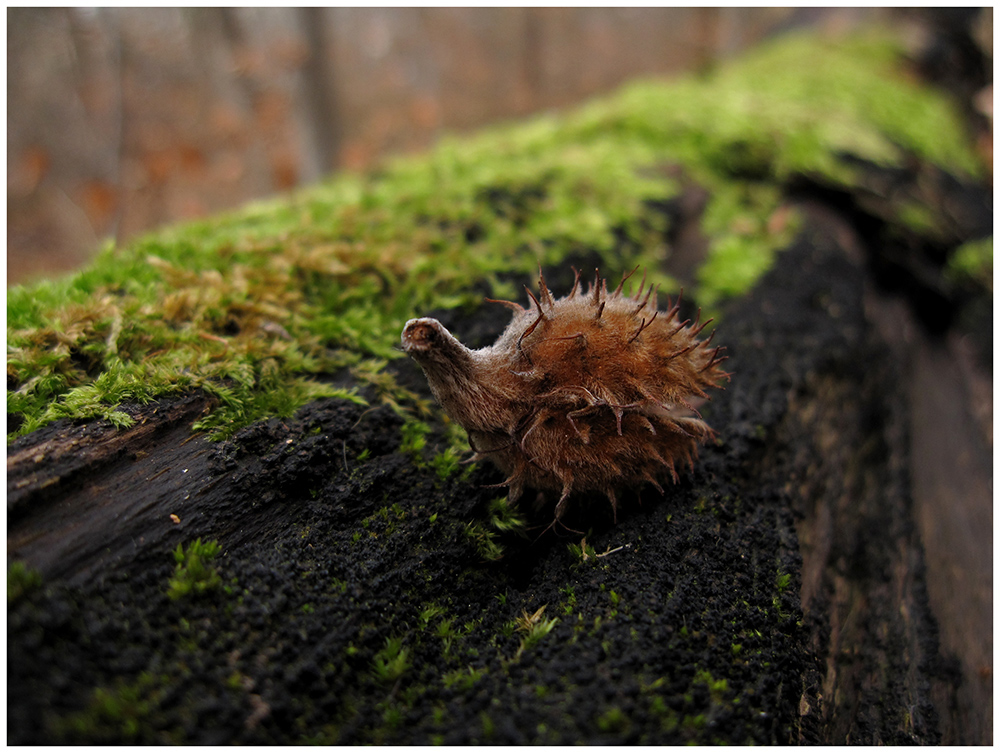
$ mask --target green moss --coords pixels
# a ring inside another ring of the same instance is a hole
[[[41,587],[43,580],[39,572],[30,568],[20,561],[12,561],[8,567],[8,577],[7,596],[9,605],[17,601],[25,595]]]
[[[444,674],[442,678],[445,687],[451,689],[463,692],[470,690],[475,683],[485,675],[485,670],[477,670],[470,666],[465,669],[460,669]]]
[[[492,531],[487,529],[482,523],[473,522],[466,525],[465,530],[466,538],[472,542],[479,557],[486,561],[497,561],[503,557],[504,549],[497,541],[497,535]]]
[[[222,587],[221,577],[211,563],[221,551],[221,546],[215,541],[202,542],[200,538],[190,544],[186,548],[179,544],[173,554],[176,564],[175,571],[169,582],[168,595],[175,600],[190,596],[200,596]]]
[[[402,440],[400,446],[400,451],[411,456],[418,465],[422,465],[423,463],[421,452],[426,445],[426,437],[431,431],[430,427],[425,423],[420,421],[413,420],[405,423],[401,426]]]
[[[450,447],[436,454],[432,459],[430,465],[440,481],[445,481],[451,477],[459,473],[461,469],[461,461],[462,453]]]
[[[566,598],[562,605],[563,613],[566,616],[571,616],[574,612],[577,604],[577,600],[574,587],[572,586],[565,586],[559,590],[564,594]]]
[[[436,604],[429,604],[418,614],[418,620],[422,629],[426,629],[431,622],[437,618],[446,614],[446,610],[442,607]]]
[[[504,496],[490,500],[488,508],[488,525],[499,533],[514,533],[525,536],[527,523],[525,518],[519,512],[518,508],[510,504]]]
[[[403,676],[410,666],[410,650],[404,647],[402,639],[398,637],[386,638],[383,648],[375,656],[371,664],[372,673],[376,680],[384,684],[391,684]]]
[[[402,355],[396,346],[406,319],[435,309],[474,306],[482,299],[473,286],[482,283],[496,297],[518,296],[501,276],[561,265],[571,253],[596,252],[609,275],[641,263],[666,293],[677,286],[658,270],[666,255],[667,216],[656,208],[681,190],[670,165],[709,190],[711,197],[701,224],[709,242],[708,260],[697,276],[696,299],[709,315],[726,299],[748,290],[795,231],[797,218],[782,206],[781,182],[801,172],[847,188],[857,180],[843,153],[885,165],[900,165],[910,152],[955,172],[976,175],[978,165],[946,98],[915,85],[900,68],[897,47],[886,37],[870,36],[844,41],[791,35],[705,77],[636,84],[576,111],[487,131],[473,138],[447,139],[428,155],[397,160],[374,176],[343,174],[321,186],[215,218],[158,232],[119,248],[108,245],[89,268],[71,278],[8,290],[8,412],[21,415],[17,436],[62,417],[105,419],[122,428],[132,421],[121,404],[142,403],[182,391],[201,388],[217,398],[215,409],[195,427],[219,439],[264,416],[288,416],[304,403],[322,397],[379,401],[411,416],[427,416],[428,405],[397,383],[384,366]],[[908,224],[934,222],[924,208],[911,205],[903,213]],[[446,453],[436,467],[443,476],[454,471]]]
[[[624,712],[618,707],[611,707],[604,712],[598,717],[597,722],[598,727],[602,732],[609,733],[616,733],[621,734],[626,732],[630,725],[628,718]]]
[[[712,192],[701,224],[709,240],[709,257],[698,276],[697,302],[712,312],[717,302],[745,291],[768,267],[775,251],[784,245],[796,226],[796,217],[781,208],[780,183],[795,174],[806,174],[835,185],[850,187],[858,183],[854,169],[840,158],[844,153],[885,166],[901,166],[910,152],[956,173],[977,176],[981,171],[956,110],[942,95],[917,85],[902,69],[900,50],[889,35],[873,34],[846,40],[823,39],[814,35],[793,35],[762,47],[704,79],[688,78],[667,86],[637,83],[613,98],[587,108],[590,119],[583,127],[596,138],[613,127],[654,144]],[[906,219],[911,220],[925,208],[909,207]]]
[[[390,705],[383,711],[383,721],[388,731],[393,731],[400,727],[404,719],[403,711],[397,705]]]
[[[719,704],[723,703],[726,695],[729,691],[728,679],[715,679],[707,670],[699,670],[696,674],[693,682],[697,684],[705,684],[708,688],[712,699],[714,703]]]
[[[526,521],[514,506],[509,505],[505,498],[494,498],[489,503],[485,520],[469,522],[464,527],[465,537],[472,542],[479,557],[486,561],[499,561],[504,555],[504,547],[501,540],[503,535],[514,534],[523,537],[527,535]]]
[[[678,714],[667,706],[665,702],[659,697],[653,697],[651,704],[651,711],[659,718],[662,731],[669,734],[674,732],[680,724],[681,720]]]
[[[707,258],[698,272],[699,286],[697,293],[698,304],[711,316],[718,316],[717,307],[720,302],[741,294],[770,268],[777,251],[791,241],[800,224],[798,216],[780,206],[780,195],[775,185],[756,186],[736,184],[718,188],[702,219],[702,226],[710,240]]]
[[[521,616],[515,619],[516,629],[524,634],[514,660],[518,661],[524,652],[532,649],[546,636],[550,633],[558,622],[558,618],[545,619],[543,615],[547,605],[544,605],[533,613],[523,610]]]
[[[694,736],[701,732],[707,724],[707,720],[705,714],[698,714],[696,715],[689,715],[685,716],[681,723],[681,728],[688,734]]]
[[[134,744],[165,743],[179,743],[179,734],[160,732],[162,737],[152,738],[153,723],[167,678],[158,678],[145,671],[133,683],[119,682],[110,687],[99,687],[94,690],[86,709],[59,720],[55,729],[57,737],[71,741],[83,741],[92,744],[96,741],[113,740]]]
[[[948,262],[947,273],[950,278],[957,282],[971,282],[987,290],[992,294],[993,286],[993,236],[966,243],[956,249]]]
[[[496,730],[496,726],[492,719],[487,712],[484,711],[480,713],[480,719],[482,727],[482,732],[483,738],[488,741],[494,736]]]
[[[446,655],[450,653],[454,639],[460,635],[459,631],[453,626],[454,619],[450,618],[445,618],[438,622],[433,632],[435,636],[441,639],[443,652]]]
[[[361,520],[361,526],[368,531],[369,537],[389,536],[395,533],[400,523],[408,517],[409,512],[397,503],[380,508],[370,515]],[[352,540],[355,543],[363,537],[363,532],[354,532]]]
[[[567,547],[574,562],[596,562],[596,551],[593,547],[586,543],[585,537],[580,544],[568,543]]]

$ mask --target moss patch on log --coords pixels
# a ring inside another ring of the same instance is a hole
[[[992,296],[993,286],[993,241],[992,237],[967,242],[960,246],[951,257],[946,268],[946,274],[948,278],[960,284],[975,285],[985,290]]]
[[[385,371],[405,320],[429,310],[476,306],[484,295],[505,299],[518,295],[511,281],[579,255],[595,255],[611,278],[639,263],[666,292],[678,287],[660,268],[668,255],[669,215],[662,208],[688,179],[705,186],[711,194],[700,223],[710,246],[694,292],[699,305],[714,313],[721,302],[748,289],[794,235],[798,219],[784,204],[783,186],[795,175],[808,175],[850,188],[858,178],[844,155],[885,166],[900,165],[910,153],[957,173],[975,174],[977,165],[955,112],[943,96],[918,86],[904,73],[898,49],[888,36],[874,35],[843,41],[790,36],[705,76],[637,84],[575,111],[493,129],[471,138],[447,138],[428,155],[394,161],[372,175],[342,175],[321,186],[215,218],[157,232],[118,249],[108,245],[89,268],[68,279],[14,288],[8,292],[8,441],[60,418],[102,418],[127,427],[133,419],[117,407],[199,387],[217,397],[216,408],[194,426],[220,439],[265,416],[289,416],[306,403],[324,396],[384,402],[409,415],[426,416],[430,407]],[[901,210],[900,222],[934,223],[934,215],[918,205]]]

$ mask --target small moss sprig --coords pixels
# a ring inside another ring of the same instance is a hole
[[[989,237],[965,243],[955,250],[948,262],[946,269],[947,276],[955,282],[976,285],[992,294],[993,288],[993,237]]]
[[[375,678],[381,683],[389,684],[394,682],[404,675],[410,666],[410,650],[403,646],[402,638],[396,637],[391,637],[386,639],[384,646],[375,655],[372,662],[372,671]]]
[[[41,574],[20,561],[12,561],[8,567],[7,593],[8,605],[13,604],[27,594],[41,587],[43,580]]]
[[[579,562],[596,561],[597,554],[595,549],[586,542],[585,536],[578,545],[571,542],[566,545],[574,562],[579,561]]]
[[[140,674],[136,680],[130,682],[120,677],[113,685],[96,687],[86,708],[56,722],[55,729],[59,737],[66,737],[71,742],[87,743],[108,738],[136,744],[149,744],[153,742],[179,742],[177,730],[161,730],[158,739],[151,731],[151,718],[158,710],[165,691],[166,677],[155,675],[147,671]]]
[[[445,687],[462,692],[470,690],[477,681],[487,674],[485,669],[477,669],[468,665],[465,669],[457,669],[444,674],[442,678]]]
[[[504,497],[498,497],[490,500],[488,507],[488,522],[490,527],[501,533],[513,533],[523,536],[527,536],[527,522],[525,518],[516,507],[508,503]]]
[[[189,544],[186,548],[179,544],[173,554],[176,565],[174,573],[169,582],[168,595],[171,599],[176,600],[187,597],[204,595],[222,586],[221,576],[211,564],[223,548],[215,541],[202,542],[200,538]]]
[[[516,507],[508,503],[506,499],[501,497],[492,499],[489,503],[486,520],[467,523],[464,529],[466,538],[472,542],[479,557],[485,561],[492,562],[502,559],[504,555],[504,548],[500,540],[500,535],[513,533],[523,537],[527,535],[527,523]]]
[[[502,545],[497,542],[497,535],[480,522],[472,522],[465,525],[465,536],[474,546],[479,557],[483,560],[490,562],[494,562],[503,558],[504,552]]]
[[[552,631],[560,618],[544,619],[543,615],[548,605],[544,605],[533,613],[523,610],[521,615],[515,619],[516,631],[524,633],[514,660],[518,661],[524,652],[532,649],[546,636]]]

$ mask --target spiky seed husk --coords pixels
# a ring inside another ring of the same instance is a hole
[[[664,311],[658,310],[657,289],[643,280],[634,296],[623,294],[624,285],[635,269],[610,294],[599,274],[582,295],[578,271],[570,294],[556,300],[540,274],[537,296],[528,289],[529,308],[511,301],[495,301],[513,310],[513,319],[494,345],[471,351],[456,340],[435,318],[410,319],[402,334],[403,349],[423,368],[433,393],[448,415],[467,430],[476,459],[489,459],[507,474],[508,499],[515,502],[527,488],[558,493],[555,520],[561,519],[572,494],[602,492],[617,512],[616,489],[636,488],[648,482],[662,492],[661,481],[678,479],[678,470],[692,466],[699,443],[713,436],[711,428],[701,419],[691,402],[708,398],[706,391],[730,376],[720,368],[723,349],[697,337],[709,322],[679,321],[679,302]]]

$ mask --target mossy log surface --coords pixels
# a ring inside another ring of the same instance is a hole
[[[497,562],[483,562],[467,524],[485,518],[497,474],[480,467],[467,479],[442,481],[398,451],[398,416],[330,399],[309,406],[292,420],[260,422],[222,444],[187,438],[196,398],[137,409],[138,429],[158,422],[160,432],[122,452],[113,428],[57,424],[14,443],[12,481],[42,453],[91,443],[105,452],[79,455],[62,480],[25,487],[33,515],[14,494],[9,542],[54,585],[25,596],[9,613],[10,730],[18,741],[363,742],[822,742],[938,742],[941,728],[930,694],[939,659],[907,489],[906,411],[895,362],[864,319],[864,269],[831,238],[852,236],[828,219],[812,222],[752,294],[727,312],[727,339],[735,380],[704,413],[720,430],[720,443],[705,448],[694,474],[659,498],[631,499],[616,526],[599,507],[566,522],[588,532],[586,560],[569,549],[579,536],[501,537],[504,554]],[[170,601],[171,547],[195,537],[217,537],[226,552],[217,569],[227,587],[206,600]],[[487,338],[498,330],[495,317],[484,312],[450,323],[467,339]],[[544,607],[552,629],[529,647],[517,619]],[[376,669],[389,638],[400,638],[403,661],[385,677]],[[41,537],[35,518],[60,520],[54,540]],[[804,569],[795,528],[798,514],[808,548]],[[418,387],[419,375],[402,363],[399,376]],[[811,608],[804,620],[798,593],[805,586]],[[834,571],[849,549],[847,572]]]
[[[256,420],[215,442],[191,429],[232,393],[195,386],[115,408],[129,419],[61,418],[12,441],[8,451],[8,614],[8,741],[12,743],[541,743],[756,744],[989,742],[991,687],[973,679],[981,654],[961,649],[963,637],[983,625],[948,623],[924,546],[926,530],[911,457],[935,454],[913,440],[920,404],[908,390],[923,383],[908,372],[916,343],[939,347],[941,331],[982,331],[983,292],[970,304],[945,280],[943,264],[958,245],[993,232],[987,191],[917,158],[892,172],[864,161],[850,186],[792,172],[779,192],[801,223],[751,290],[723,305],[716,342],[727,346],[732,380],[701,412],[719,434],[679,484],[622,497],[616,525],[604,498],[572,506],[561,529],[545,531],[553,511],[498,505],[500,474],[488,465],[457,466],[443,417],[434,414],[417,432],[407,411],[378,391],[385,381],[361,380],[355,393],[312,400],[289,416]],[[692,182],[676,197],[644,206],[670,220],[658,229],[673,251],[657,272],[684,280],[706,254],[705,198],[716,188]],[[472,348],[490,343],[507,323],[489,304],[425,310]],[[544,271],[553,290],[569,289],[572,265],[606,271],[609,258],[631,259],[634,240],[621,235],[617,250],[578,248]],[[395,396],[430,397],[423,375],[407,360],[386,364]],[[918,206],[942,220],[931,227],[897,222],[900,205]],[[531,282],[519,266],[493,279],[502,286]],[[973,452],[968,489],[992,470]]]

